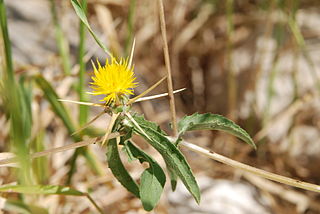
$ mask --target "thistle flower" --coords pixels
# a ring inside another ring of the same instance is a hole
[[[128,64],[128,59],[121,58],[119,62],[112,56],[110,63],[107,58],[105,66],[101,66],[98,61],[98,70],[93,63],[94,71],[94,75],[92,78],[93,82],[91,82],[92,87],[94,91],[90,94],[97,95],[107,95],[100,101],[105,101],[107,105],[114,102],[118,103],[124,99],[125,99],[127,95],[133,95],[133,88],[137,87],[137,82],[134,82],[135,78],[133,70],[133,66]]]

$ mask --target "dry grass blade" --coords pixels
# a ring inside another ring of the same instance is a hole
[[[101,116],[106,112],[104,111],[101,112],[97,115],[91,120],[82,127],[75,132],[71,134],[74,135],[80,132],[88,127]]]
[[[113,113],[111,119],[111,120],[108,125],[105,135],[103,138],[102,143],[102,147],[105,144],[112,130],[114,124],[116,120],[120,114],[121,113]]]
[[[11,160],[15,159],[16,161],[16,155],[14,153],[6,152],[2,152],[4,153],[0,153],[0,167],[17,167],[19,166],[17,162],[17,161],[13,163],[14,162],[9,162],[1,164],[1,161],[5,162],[7,160]]]
[[[95,143],[100,142],[101,140],[101,138],[99,137],[88,140],[82,141],[75,143],[69,144],[64,146],[35,153],[30,155],[31,159],[37,158],[45,156],[52,154],[61,152],[65,151],[82,147]],[[0,167],[7,166],[7,164],[10,164],[17,163],[17,159],[15,157],[11,157],[9,158],[1,159],[0,162]],[[117,137],[120,136],[120,133],[116,132],[112,133],[111,132],[107,138],[108,139],[112,139]]]

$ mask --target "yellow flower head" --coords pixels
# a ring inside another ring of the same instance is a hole
[[[115,101],[116,103],[120,101],[126,95],[133,95],[133,88],[137,87],[137,83],[133,81],[137,78],[135,78],[133,70],[134,68],[128,65],[128,59],[121,58],[119,63],[113,56],[110,63],[107,58],[105,66],[101,66],[98,61],[98,70],[93,63],[94,71],[94,75],[92,78],[93,82],[91,82],[92,86],[91,87],[95,90],[91,93],[94,95],[107,95],[100,101],[106,101],[107,105]]]

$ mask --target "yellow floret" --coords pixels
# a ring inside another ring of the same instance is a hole
[[[117,102],[121,101],[124,96],[129,95],[133,95],[133,88],[137,87],[137,83],[133,81],[137,78],[134,77],[133,67],[129,67],[128,63],[128,59],[121,59],[118,63],[115,58],[112,58],[110,63],[107,58],[105,66],[101,66],[98,61],[98,70],[93,63],[94,71],[94,75],[92,78],[93,82],[91,82],[92,86],[91,87],[95,90],[90,94],[97,95],[107,95],[100,101],[106,101],[107,105],[113,102]]]

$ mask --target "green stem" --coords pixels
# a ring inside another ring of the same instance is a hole
[[[78,57],[79,65],[79,77],[78,88],[79,100],[86,103],[87,99],[85,92],[84,94],[85,79],[86,67],[86,63],[84,59],[85,53],[85,51],[86,27],[82,21],[80,21],[79,38],[80,36],[79,47]],[[88,116],[88,106],[83,105],[79,105],[79,122],[80,126],[86,124]],[[81,5],[85,13],[87,12],[87,0],[81,0]]]
[[[68,43],[65,37],[64,36],[62,29],[59,23],[57,13],[55,4],[54,0],[50,0],[51,10],[52,17],[55,28],[55,32],[56,40],[58,47],[60,56],[62,60],[62,64],[64,72],[66,75],[70,75],[71,73],[71,67],[69,50]]]
[[[227,0],[226,3],[227,26],[228,41],[227,42],[227,51],[226,49],[227,55],[227,70],[228,74],[227,78],[228,90],[228,104],[229,110],[228,108],[229,113],[229,117],[233,120],[237,119],[236,118],[234,111],[236,107],[236,99],[237,99],[236,95],[237,85],[236,78],[233,65],[232,54],[233,49],[232,40],[233,33],[234,29],[233,18],[233,7],[234,1],[232,0]]]
[[[6,72],[2,77],[3,89],[2,94],[3,102],[7,115],[10,120],[10,143],[12,143],[11,147],[17,155],[21,168],[19,171],[19,179],[22,183],[26,184],[30,184],[32,182],[31,175],[31,171],[28,151],[27,142],[28,138],[30,135],[30,116],[28,110],[28,105],[27,100],[24,100],[23,87],[17,84],[14,77],[14,72],[12,58],[11,44],[8,29],[5,4],[3,0],[0,0],[0,21],[1,33],[4,45],[5,59],[6,66],[5,68]]]
[[[280,47],[277,47],[275,56],[273,60],[272,66],[268,81],[267,88],[267,100],[264,111],[263,120],[263,126],[265,126],[268,122],[270,115],[270,110],[275,91],[274,85],[278,72],[277,66],[279,58],[280,53]]]
[[[4,41],[5,56],[6,68],[8,81],[9,79],[10,83],[13,83],[14,81],[14,75],[12,59],[12,54],[11,47],[8,30],[7,25],[6,9],[5,8],[4,1],[2,0],[0,0],[0,22],[2,35],[3,43]]]
[[[85,193],[85,195],[93,205],[98,211],[99,213],[104,214],[103,210],[99,207],[96,203],[88,193]]]
[[[128,30],[128,34],[126,39],[125,48],[125,52],[126,56],[128,56],[133,39],[134,21],[135,8],[136,4],[136,0],[131,0],[130,3],[128,17],[128,26],[127,24]]]

